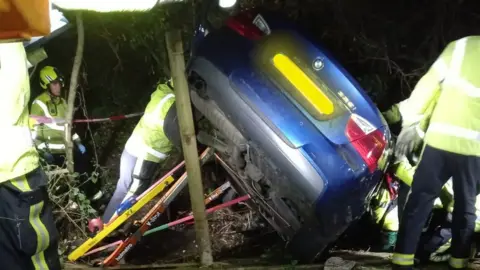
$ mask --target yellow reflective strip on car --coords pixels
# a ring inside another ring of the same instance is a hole
[[[289,58],[283,54],[276,54],[273,58],[273,64],[282,74],[303,96],[315,109],[323,114],[328,115],[332,114],[334,111],[334,104],[320,88]]]

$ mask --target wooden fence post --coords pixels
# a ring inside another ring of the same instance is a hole
[[[186,168],[188,175],[188,184],[190,197],[195,224],[196,237],[199,247],[199,253],[202,265],[207,266],[212,265],[213,262],[210,237],[204,202],[203,186],[201,176],[193,117],[190,99],[189,90],[185,73],[184,53],[180,29],[166,32],[166,46],[168,50],[168,54],[176,99],[176,107],[178,115],[179,125],[183,151]]]

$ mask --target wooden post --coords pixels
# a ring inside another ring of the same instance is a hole
[[[185,163],[188,176],[188,185],[193,214],[195,222],[196,237],[199,249],[201,264],[205,266],[210,266],[213,262],[210,237],[204,202],[203,186],[201,176],[195,132],[188,85],[185,73],[184,52],[180,30],[166,32],[166,43],[176,98],[176,104],[182,145]]]
[[[67,168],[70,174],[74,174],[74,161],[72,135],[72,123],[74,112],[75,103],[78,81],[78,76],[82,61],[83,56],[84,44],[84,29],[82,16],[80,11],[76,14],[77,30],[77,45],[72,72],[70,80],[70,84],[69,88],[67,109],[66,113],[65,136],[66,153],[67,161]]]

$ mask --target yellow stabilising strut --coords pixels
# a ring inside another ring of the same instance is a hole
[[[92,238],[87,239],[84,243],[69,254],[68,259],[70,261],[75,261],[95,246],[127,220],[134,214],[166,188],[166,187],[174,182],[174,178],[171,176],[169,176],[151,190],[131,207],[124,212],[111,222]]]

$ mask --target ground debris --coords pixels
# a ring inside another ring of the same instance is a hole
[[[249,208],[243,211],[235,212],[228,208],[225,208],[212,213],[209,219],[210,231],[212,238],[212,246],[213,252],[220,252],[226,249],[231,249],[239,246],[245,244],[245,235],[239,232],[250,230],[254,226],[253,213]]]
[[[356,262],[342,259],[341,257],[330,257],[330,258],[326,260],[324,268],[326,270],[350,270],[354,268],[356,264]]]
[[[346,261],[353,261],[356,265],[351,269],[365,270],[369,270],[392,269],[390,264],[392,253],[373,252],[365,251],[343,250],[338,250],[331,253],[330,255],[336,258],[340,258]],[[415,269],[430,270],[439,270],[448,269],[448,263],[433,263],[426,265],[421,265],[416,267]],[[468,269],[476,269],[480,270],[480,260],[477,259],[471,262]],[[328,259],[325,263],[325,266],[327,266]],[[340,269],[350,269],[348,268],[337,268]],[[336,268],[328,268],[331,269],[338,269]]]

